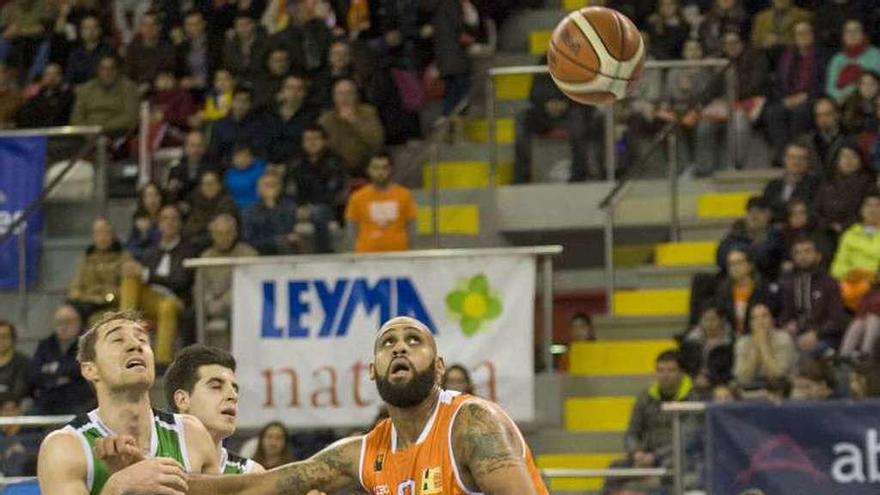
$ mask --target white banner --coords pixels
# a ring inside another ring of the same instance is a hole
[[[241,427],[257,427],[276,419],[296,427],[357,427],[371,424],[382,402],[369,375],[375,333],[382,322],[393,316],[406,315],[420,319],[434,331],[440,351],[447,364],[462,363],[471,372],[478,395],[499,402],[516,421],[531,421],[534,417],[533,391],[535,263],[533,255],[475,256],[471,257],[350,260],[288,264],[239,265],[234,268],[234,287],[232,347],[238,362],[237,376],[243,393],[239,407]]]

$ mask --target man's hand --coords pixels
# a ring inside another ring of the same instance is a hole
[[[104,462],[111,473],[117,472],[145,459],[143,454],[138,447],[134,438],[127,435],[116,437],[106,437],[97,439],[94,448],[94,452],[96,457]]]
[[[117,493],[127,495],[185,495],[188,490],[186,473],[175,460],[164,458],[155,458],[141,461],[114,474],[108,479],[106,490],[110,487],[110,493]]]
[[[801,92],[786,97],[783,99],[783,103],[786,109],[790,110],[800,105],[806,101],[808,97],[807,93]]]
[[[341,118],[346,121],[353,124],[357,124],[357,116],[355,107],[351,106],[343,106],[338,108],[338,113]]]
[[[640,468],[649,468],[654,467],[655,460],[655,456],[651,453],[640,451],[638,451],[634,454],[633,459],[635,467]]]
[[[816,331],[808,331],[798,337],[797,341],[798,349],[803,352],[811,352],[815,350],[818,344],[818,337]]]

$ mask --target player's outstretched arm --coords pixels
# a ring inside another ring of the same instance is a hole
[[[359,483],[359,466],[362,437],[351,437],[336,442],[307,460],[288,464],[265,472],[244,475],[211,477],[199,476],[190,478],[188,495],[306,495],[311,490],[332,491],[357,487]]]
[[[514,424],[492,404],[481,400],[473,400],[462,405],[453,425],[453,448],[463,482],[470,488],[488,495],[537,495],[525,461],[522,442]]]

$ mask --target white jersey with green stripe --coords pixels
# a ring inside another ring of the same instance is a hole
[[[251,473],[256,464],[253,460],[242,457],[234,453],[230,452],[224,447],[220,447],[220,468],[222,473],[226,475],[241,474],[246,474]]]
[[[95,441],[99,438],[116,435],[100,420],[97,409],[79,416],[64,427],[65,430],[74,432],[81,441],[87,462],[87,486],[91,495],[99,495],[109,477],[109,473],[105,464],[94,456],[93,452]],[[183,416],[152,409],[150,451],[148,457],[158,457],[174,459],[188,472],[192,471],[185,441]]]

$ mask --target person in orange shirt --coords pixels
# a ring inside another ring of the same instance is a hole
[[[407,250],[416,231],[417,206],[409,190],[391,181],[392,163],[391,156],[383,152],[373,156],[368,164],[367,173],[371,183],[352,194],[346,209],[346,216],[350,238],[355,239],[354,252],[375,252]]]
[[[264,473],[221,477],[197,477],[188,479],[188,495],[273,495],[279,493],[305,493],[312,488],[334,493],[339,490],[361,488],[372,494],[399,495],[463,495],[471,493],[498,495],[548,495],[530,451],[517,427],[502,409],[494,403],[469,395],[443,390],[440,385],[446,368],[432,333],[421,321],[408,317],[397,317],[388,321],[378,330],[374,343],[374,361],[370,365],[370,375],[388,409],[389,418],[382,420],[366,435],[342,439],[305,461],[291,463]],[[139,451],[130,449],[124,437],[118,437],[111,449],[101,449],[138,459]]]

